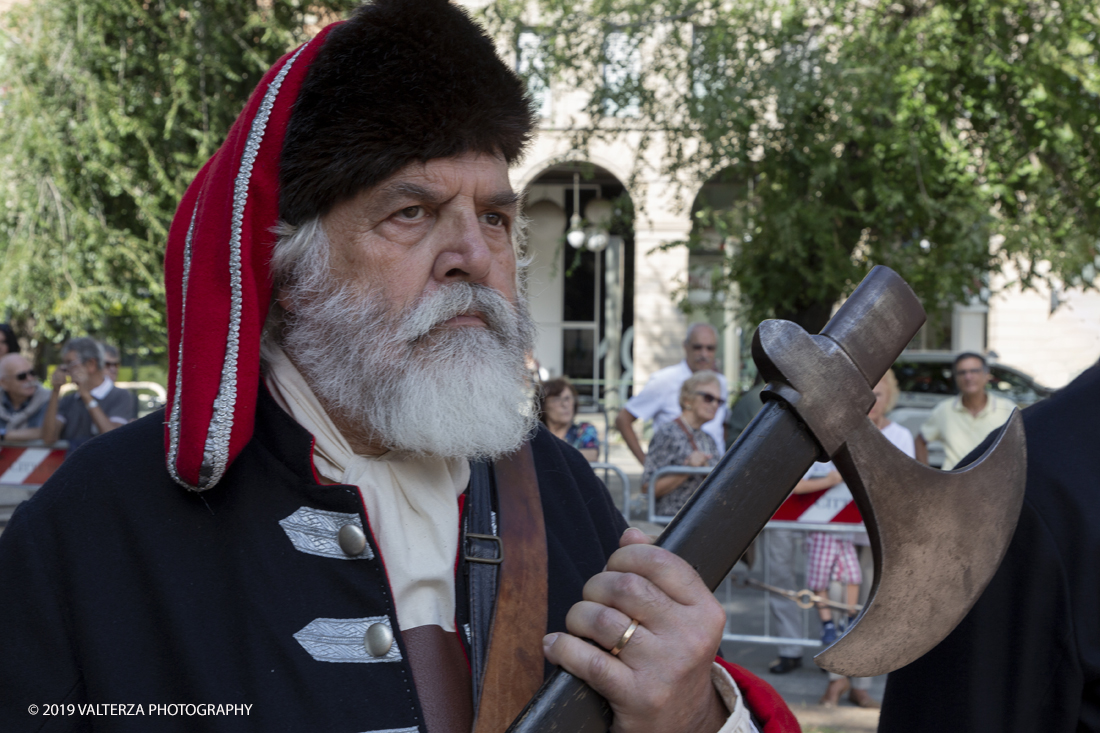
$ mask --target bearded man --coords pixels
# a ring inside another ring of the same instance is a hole
[[[28,705],[76,713],[54,720],[58,730],[188,730],[201,713],[203,730],[312,730],[384,733],[502,731],[544,677],[544,657],[588,681],[612,703],[615,732],[797,731],[797,723],[772,689],[739,667],[714,662],[725,614],[691,568],[626,526],[582,456],[536,425],[523,365],[534,331],[523,300],[518,198],[507,175],[532,133],[533,119],[522,83],[497,57],[491,42],[463,12],[440,0],[377,0],[280,60],[264,78],[225,143],[188,189],[172,226],[166,263],[171,360],[169,410],[120,428],[82,449],[14,517],[0,540],[0,621],[9,638],[0,659],[0,730],[38,729]],[[88,703],[142,704],[142,713],[88,718]]]

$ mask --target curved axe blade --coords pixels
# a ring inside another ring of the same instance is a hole
[[[922,465],[896,449],[868,419],[833,458],[851,490],[864,517],[874,557],[875,578],[868,602],[853,628],[814,659],[821,667],[846,676],[874,676],[895,670],[919,658],[945,638],[970,610],[998,568],[1010,542],[1023,501],[1026,475],[1026,448],[1022,416],[1017,409],[980,460],[961,470],[944,472]]]

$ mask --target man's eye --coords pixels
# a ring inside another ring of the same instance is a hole
[[[501,214],[495,213],[489,213],[482,215],[482,221],[492,226],[500,226],[504,224],[505,219]]]
[[[423,207],[419,206],[410,206],[402,209],[398,212],[398,217],[407,220],[413,220],[421,218],[424,214]]]

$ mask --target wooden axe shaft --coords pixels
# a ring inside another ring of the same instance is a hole
[[[657,540],[656,544],[682,557],[694,567],[711,590],[718,586],[818,456],[818,448],[806,429],[783,403],[770,400],[763,408]],[[611,724],[611,712],[605,700],[579,679],[559,668],[555,671],[508,729],[508,733],[604,733]]]

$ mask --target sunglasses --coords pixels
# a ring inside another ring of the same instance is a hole
[[[107,368],[116,368],[120,366],[120,362],[112,361],[105,361],[103,365]]]
[[[706,404],[713,404],[721,402],[721,398],[713,395],[709,393],[701,392],[702,391],[693,393],[697,396],[702,398]]]
[[[17,373],[13,375],[15,379],[19,381],[23,381],[30,377],[34,376],[32,371],[25,371],[23,372]]]

